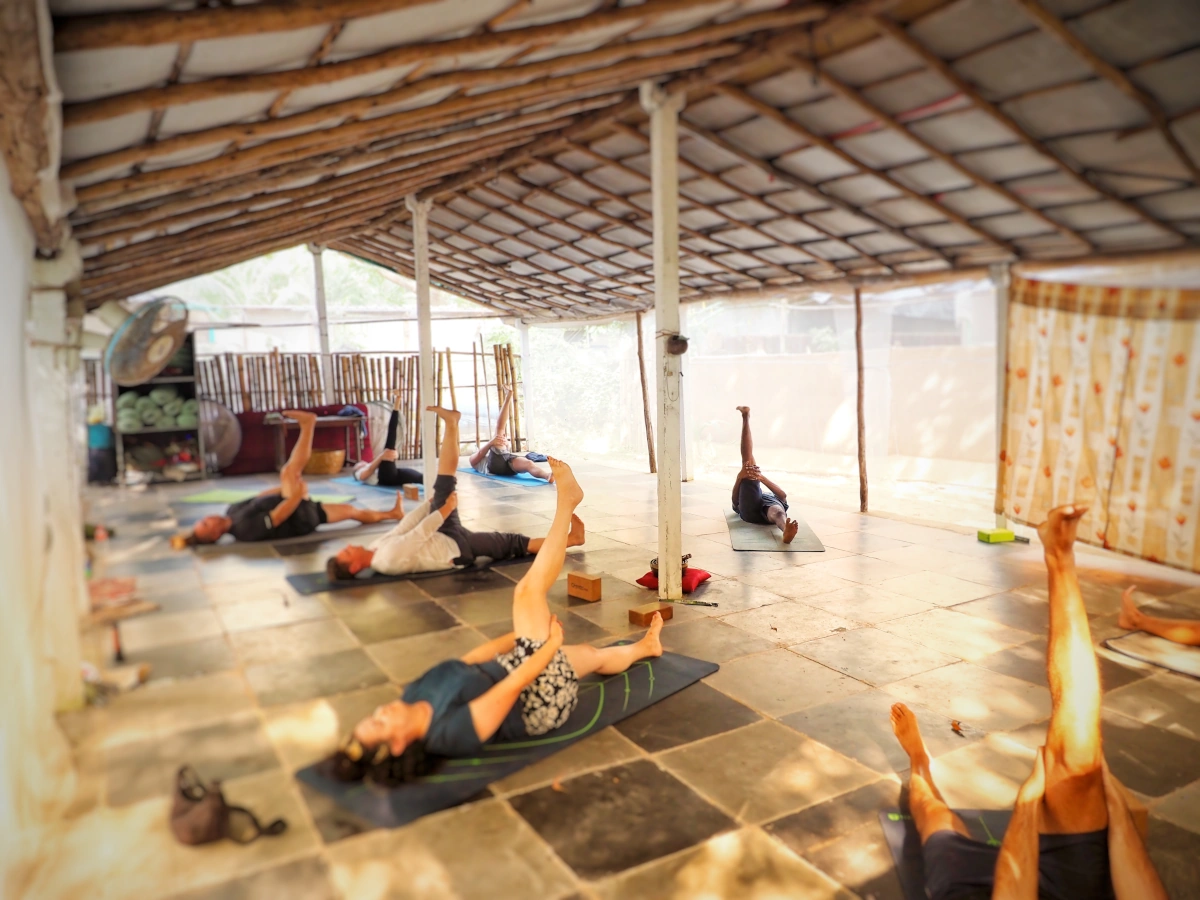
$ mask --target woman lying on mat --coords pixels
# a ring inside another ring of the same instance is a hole
[[[368,567],[381,574],[396,575],[443,570],[472,564],[477,557],[486,557],[494,561],[515,558],[538,552],[543,543],[541,538],[529,538],[521,534],[470,531],[462,523],[458,514],[455,471],[459,458],[459,412],[431,406],[426,409],[435,413],[445,422],[445,432],[439,454],[438,470],[432,499],[424,502],[369,547],[349,545],[327,561],[326,571],[330,581],[352,579]],[[573,516],[567,543],[568,547],[583,545],[585,537],[583,522]]]
[[[1142,631],[1185,646],[1200,646],[1200,620],[1174,619],[1153,616],[1140,611],[1131,598],[1136,587],[1131,586],[1124,592],[1118,620],[1119,627],[1132,631]]]
[[[442,661],[406,687],[401,699],[383,706],[357,724],[347,745],[326,763],[327,774],[346,782],[366,777],[383,784],[394,784],[424,774],[425,757],[470,757],[493,738],[507,742],[542,735],[564,725],[577,703],[580,678],[592,673],[613,674],[624,672],[638,660],[661,655],[661,618],[656,615],[647,633],[636,643],[600,649],[587,645],[563,646],[563,627],[549,609],[547,595],[562,569],[575,509],[584,495],[567,464],[550,459],[558,487],[557,506],[552,525],[528,572],[515,587],[512,612],[514,632],[486,643],[457,660]]]
[[[781,530],[783,543],[791,543],[798,532],[798,521],[786,517],[788,506],[785,492],[762,474],[754,459],[753,446],[749,422],[750,410],[749,406],[740,406],[736,408],[742,414],[742,422],[740,448],[742,467],[735,481],[732,494],[732,507],[742,520],[750,524],[771,525]]]
[[[512,391],[508,391],[500,411],[494,436],[490,441],[482,445],[469,459],[469,465],[479,473],[513,477],[522,472],[550,482],[554,482],[554,476],[551,468],[537,464],[525,457],[508,451],[507,423],[514,399]]]
[[[396,506],[387,511],[361,509],[347,504],[323,504],[308,499],[308,488],[301,476],[311,456],[316,414],[304,411],[286,410],[281,414],[300,423],[300,433],[288,461],[280,473],[280,486],[265,491],[256,497],[231,505],[224,516],[213,515],[202,518],[189,533],[173,537],[171,543],[175,550],[194,545],[216,543],[226,532],[241,542],[271,541],[303,536],[313,532],[322,524],[353,520],[366,524],[403,518],[401,495],[397,494]]]
[[[396,446],[398,436],[399,416],[402,395],[400,391],[395,391],[393,409],[390,415],[384,451],[371,462],[362,462],[356,465],[353,476],[357,481],[365,484],[389,487],[401,487],[407,484],[420,484],[423,480],[423,473],[411,468],[396,466],[397,457]]]

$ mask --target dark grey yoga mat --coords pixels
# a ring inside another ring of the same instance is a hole
[[[486,744],[477,758],[444,760],[432,774],[394,789],[381,788],[368,782],[344,784],[322,775],[317,764],[296,772],[297,779],[332,798],[339,807],[378,826],[392,828],[412,822],[423,816],[467,802],[490,784],[642,710],[719,670],[717,664],[666,652],[661,658],[638,661],[628,672],[611,676],[589,676],[581,681],[578,705],[564,726],[540,737],[515,742]]]
[[[821,552],[825,550],[824,545],[803,519],[797,515],[789,512],[789,516],[798,522],[799,528],[796,536],[790,544],[783,543],[782,534],[772,526],[747,523],[733,510],[727,508],[725,515],[733,550],[744,551],[790,552]]]
[[[1113,651],[1137,660],[1148,663],[1182,674],[1200,679],[1200,647],[1185,646],[1148,633],[1138,631],[1104,641],[1102,645]]]
[[[906,900],[927,900],[920,836],[910,816],[898,810],[888,810],[879,812],[881,825],[895,864],[898,877]],[[954,810],[964,822],[974,839],[998,848],[1011,818],[1011,810]]]
[[[387,575],[374,573],[370,577],[330,581],[324,570],[318,572],[293,574],[286,576],[286,580],[299,594],[306,595],[335,591],[353,589],[402,581],[417,580],[508,565],[530,561],[532,557],[527,556],[491,562],[477,563],[471,566],[397,575]]]

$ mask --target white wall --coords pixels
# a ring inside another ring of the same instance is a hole
[[[32,235],[19,205],[11,194],[7,172],[0,163],[0,420],[7,425],[0,430],[0,521],[4,536],[0,543],[0,709],[0,837],[0,896],[19,897],[20,856],[32,848],[38,826],[54,818],[75,788],[65,741],[55,722],[56,689],[52,665],[48,657],[54,602],[46,578],[52,557],[46,546],[54,539],[43,482],[34,473],[43,468],[45,477],[53,477],[56,467],[48,456],[45,468],[36,464],[35,414],[67,417],[67,410],[34,410],[30,401],[26,331],[34,250]],[[62,468],[74,466],[70,447],[61,447]],[[73,526],[78,528],[78,511]]]

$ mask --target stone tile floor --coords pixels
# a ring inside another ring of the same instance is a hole
[[[685,550],[715,577],[698,596],[720,607],[679,607],[663,634],[667,648],[721,663],[721,670],[703,682],[498,784],[476,801],[394,831],[374,830],[296,783],[291,772],[327,754],[354,722],[430,665],[506,630],[511,589],[523,566],[302,598],[286,587],[285,573],[316,570],[347,538],[333,533],[321,546],[244,547],[237,553],[175,555],[165,545],[176,524],[169,500],[196,488],[94,492],[91,517],[116,525],[106,565],[109,575],[137,575],[144,595],[163,609],[121,626],[128,657],[154,666],[151,683],[104,706],[61,717],[79,768],[79,787],[71,818],[49,836],[29,897],[345,898],[521,898],[901,898],[875,814],[897,803],[907,761],[889,732],[886,709],[897,698],[912,705],[921,721],[941,788],[954,806],[996,808],[1010,805],[1041,740],[1050,706],[1044,675],[1045,585],[1038,547],[981,545],[970,535],[817,507],[796,507],[829,546],[827,554],[734,553],[721,517],[728,490],[695,482],[684,486]],[[1174,898],[1200,897],[1200,689],[1195,682],[1102,652],[1106,749],[1114,771],[1151,806],[1151,850]],[[633,583],[656,553],[655,489],[650,477],[590,464],[580,466],[589,543],[570,553],[566,569],[603,575],[604,601],[581,605],[556,588],[551,598],[572,640],[604,643],[631,632],[625,610],[653,598]],[[173,772],[185,760],[224,784],[230,801],[291,823],[285,836],[244,846],[180,847],[166,829]],[[1113,633],[1120,587],[1132,579],[1149,599],[1200,615],[1200,579],[1109,554],[1080,550],[1084,589],[1097,641]],[[462,476],[460,509],[469,523],[543,533],[554,507],[554,490]],[[387,494],[359,488],[364,503],[383,508]],[[267,479],[226,479],[226,487],[262,488]]]

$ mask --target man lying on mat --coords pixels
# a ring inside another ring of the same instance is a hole
[[[490,441],[482,445],[469,459],[470,466],[481,474],[489,474],[512,477],[522,472],[550,482],[554,480],[551,468],[537,464],[525,457],[508,451],[507,423],[513,402],[513,392],[508,391],[500,411],[494,436]]]
[[[1200,620],[1184,619],[1173,619],[1154,616],[1140,611],[1131,598],[1136,587],[1131,586],[1123,593],[1121,609],[1118,620],[1119,627],[1128,630],[1145,632],[1185,646],[1200,646]]]
[[[749,422],[750,410],[749,406],[740,406],[736,408],[742,414],[742,423],[740,447],[742,466],[733,486],[732,499],[733,510],[747,523],[774,526],[782,532],[784,543],[791,543],[798,531],[798,521],[786,517],[788,506],[785,492],[762,474],[754,459],[753,446]]]
[[[348,546],[327,561],[327,574],[330,580],[351,579],[368,567],[381,574],[396,575],[442,570],[471,564],[478,557],[503,560],[538,552],[544,540],[517,534],[469,531],[458,516],[455,472],[458,458],[460,412],[429,406],[428,410],[440,416],[445,424],[445,433],[440,451],[433,498],[424,502],[370,547]],[[584,524],[574,516],[568,536],[568,547],[584,544]]]
[[[241,542],[271,541],[311,534],[322,524],[352,520],[367,524],[403,518],[401,495],[397,494],[396,506],[387,511],[361,509],[348,504],[322,504],[309,499],[307,486],[301,475],[311,456],[316,415],[307,411],[286,410],[281,414],[300,423],[300,434],[289,458],[279,475],[280,486],[269,489],[255,497],[229,506],[224,516],[213,515],[202,518],[189,533],[175,536],[170,543],[177,549],[192,545],[216,543],[226,532]]]
[[[909,806],[921,838],[927,891],[931,900],[1046,898],[1053,900],[1165,900],[1167,896],[1145,847],[1145,819],[1133,811],[1127,791],[1109,771],[1101,749],[1099,677],[1087,617],[1076,574],[1073,547],[1079,520],[1087,507],[1067,506],[1052,510],[1039,529],[1049,575],[1049,627],[1047,669],[1052,705],[1045,745],[1037,751],[1032,774],[1020,789],[1003,843],[998,849],[973,840],[962,820],[947,807],[931,776],[929,757],[912,711],[901,702],[892,706],[891,719],[896,736],[910,759]]]
[[[419,484],[423,482],[423,476],[421,472],[411,468],[396,466],[398,456],[396,449],[402,393],[397,390],[394,394],[393,410],[390,415],[385,446],[380,455],[370,462],[362,462],[356,465],[353,476],[357,481],[365,484],[389,487],[401,487],[407,484]]]
[[[355,726],[351,740],[327,764],[327,773],[346,782],[367,777],[384,784],[394,784],[420,775],[425,757],[470,757],[492,738],[509,742],[542,735],[564,725],[577,704],[580,678],[592,673],[619,674],[641,659],[660,656],[662,619],[657,614],[645,635],[635,643],[599,649],[587,644],[564,646],[562,626],[549,609],[547,595],[561,571],[582,491],[568,465],[551,458],[558,491],[555,517],[530,569],[515,587],[512,612],[513,633],[494,639],[458,659],[441,662],[404,688],[402,699],[382,706]]]

